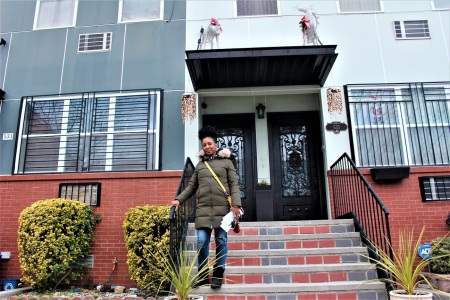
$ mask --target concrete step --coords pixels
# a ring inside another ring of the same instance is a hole
[[[278,235],[262,235],[238,236],[228,235],[228,246],[229,250],[250,250],[285,249],[294,249],[317,248],[346,247],[352,247],[361,246],[359,234],[355,232],[339,233],[315,234],[296,234],[286,235],[282,234]],[[186,239],[187,246],[189,250],[196,248],[196,236],[188,236]],[[211,237],[211,249],[215,249],[214,239]]]
[[[332,233],[354,232],[354,225],[352,220],[344,219],[337,220],[327,220],[305,221],[276,221],[254,222],[240,222],[241,232],[239,233],[234,233],[231,229],[228,236],[234,236],[265,235],[278,235],[282,234],[286,235],[293,234],[309,234]],[[189,223],[189,226],[187,234],[189,236],[194,236],[196,235],[194,223]]]
[[[248,284],[263,283],[267,284],[274,283],[313,283],[324,282],[347,281],[362,281],[371,280],[377,277],[376,271],[371,264],[365,263],[360,263],[356,264],[342,264],[312,265],[262,266],[246,266],[245,268],[234,266],[227,266],[225,274],[225,282],[229,284]]]
[[[276,300],[280,299],[285,300],[304,300],[308,299],[341,300],[361,300],[365,299],[376,300],[387,300],[388,298],[384,283],[369,283],[362,281],[354,281],[351,282],[303,283],[287,283],[265,284],[223,284],[221,289],[214,290],[208,287],[202,287],[196,290],[195,294],[203,295],[206,300],[252,300]]]
[[[342,264],[351,263],[368,262],[368,260],[359,254],[367,254],[367,249],[363,247],[355,247],[351,248],[345,247],[335,247],[333,248],[319,248],[297,249],[286,249],[256,250],[237,250],[229,251],[227,255],[227,264],[231,266],[257,266],[280,265],[294,265],[317,264]],[[213,258],[215,253],[212,249],[210,252],[210,257]],[[192,257],[196,254],[192,250],[188,254]]]
[[[228,236],[228,246],[227,265],[224,277],[224,283],[221,289],[215,291],[206,286],[196,290],[196,294],[202,295],[208,300],[304,300],[309,299],[322,300],[384,300],[388,298],[384,283],[367,282],[377,276],[372,264],[360,254],[367,254],[367,249],[362,246],[359,234],[355,232],[352,220],[320,220],[318,221],[259,222],[241,222],[241,232],[237,234],[230,232]],[[194,256],[196,247],[196,232],[192,223],[186,241],[189,255]],[[215,255],[215,245],[212,237],[210,255],[212,259]]]

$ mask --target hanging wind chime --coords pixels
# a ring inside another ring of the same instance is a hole
[[[193,119],[195,119],[196,115],[196,95],[194,94],[184,94],[182,97],[182,109],[181,114],[183,123],[185,123],[188,118],[192,124]]]
[[[341,114],[343,109],[342,96],[341,91],[340,89],[332,88],[328,88],[327,91],[327,100],[328,112],[331,114],[337,113]]]

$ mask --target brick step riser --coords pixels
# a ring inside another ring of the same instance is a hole
[[[293,266],[304,265],[318,265],[335,264],[358,263],[365,263],[369,260],[359,255],[346,254],[338,255],[331,254],[329,255],[315,255],[307,256],[303,255],[295,256],[284,256],[240,257],[227,257],[227,265],[232,267],[251,266],[285,266],[289,265]],[[214,259],[214,254],[210,252],[210,259]]]
[[[367,262],[367,259],[363,258],[358,255],[343,255],[339,256],[333,255],[325,255],[321,256],[290,256],[288,257],[284,256],[258,257],[252,258],[246,257],[227,257],[227,265],[232,266],[272,266],[295,265],[310,265],[325,264],[348,263],[358,263]]]
[[[319,226],[300,226],[266,227],[254,227],[242,228],[246,225],[241,225],[241,231],[238,233],[234,233],[232,229],[228,232],[230,236],[248,236],[271,235],[283,235],[306,234],[318,234],[337,233],[354,232],[353,226],[343,225]],[[196,230],[192,227],[188,229],[187,236],[196,236]]]
[[[228,240],[228,250],[281,250],[304,249],[329,248],[340,247],[361,247],[361,243],[359,239],[353,238],[337,240],[333,239],[311,240],[292,240],[282,241],[278,240],[270,241],[233,241],[231,237]],[[193,238],[189,238],[186,243],[188,251],[196,249],[197,241]],[[215,244],[212,237],[210,245],[210,249],[215,250]]]
[[[366,271],[359,271],[337,272],[300,273],[295,272],[291,273],[267,274],[225,274],[224,277],[224,284],[256,284],[287,283],[326,283],[340,281],[340,282],[347,281],[361,281],[370,280],[376,278],[376,270],[370,270]]]
[[[277,293],[276,295],[270,294],[255,294],[247,295],[237,294],[233,294],[221,295],[223,294],[205,295],[203,296],[204,300],[276,300],[280,299],[287,300],[314,300],[318,299],[325,300],[356,300],[379,299],[387,299],[387,296],[383,292],[377,291],[366,291],[362,292],[354,291],[347,291],[343,292],[328,292],[306,293],[297,294],[289,293]]]

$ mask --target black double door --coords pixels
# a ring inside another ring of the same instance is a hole
[[[218,143],[220,147],[229,148],[236,157],[235,165],[240,185],[241,197],[245,213],[242,221],[258,221],[256,210],[273,209],[265,215],[273,216],[273,220],[303,220],[326,219],[326,209],[324,191],[324,181],[320,132],[319,112],[303,112],[301,113],[291,113],[267,114],[267,118],[269,134],[269,150],[271,175],[270,206],[261,199],[257,199],[255,190],[258,179],[256,169],[256,159],[255,116],[251,114],[225,115],[209,115],[203,116],[203,125],[211,125],[217,128],[219,135]]]

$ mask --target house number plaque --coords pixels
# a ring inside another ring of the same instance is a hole
[[[344,123],[340,122],[330,122],[332,123],[327,123],[326,128],[327,131],[332,131],[337,134],[341,131],[347,130],[348,126]]]

